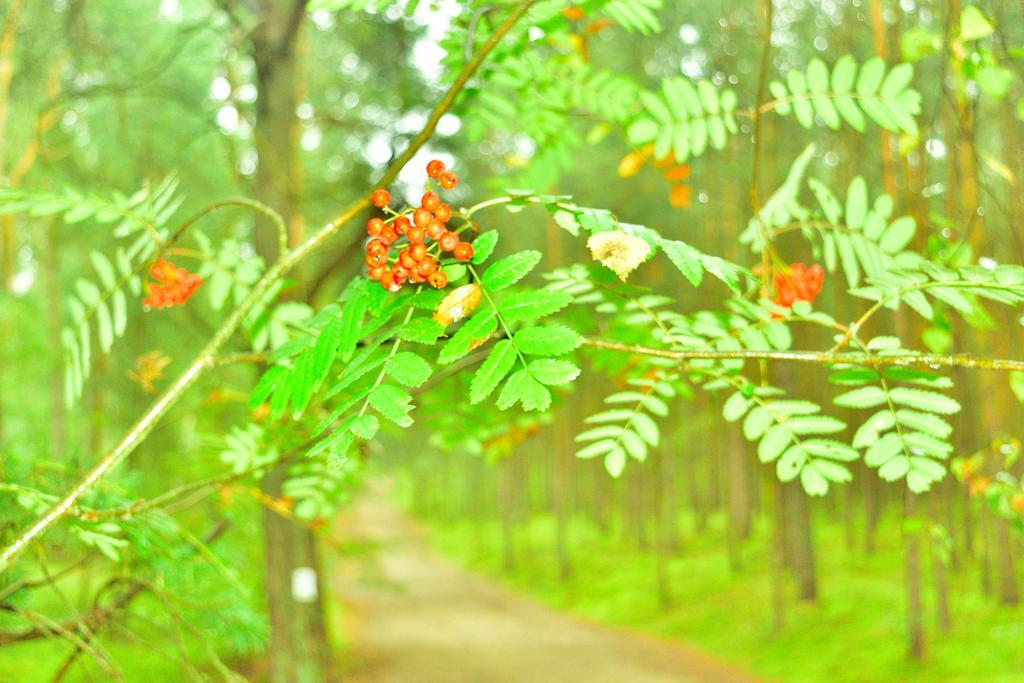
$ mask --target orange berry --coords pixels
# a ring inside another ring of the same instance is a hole
[[[434,218],[432,212],[423,208],[418,208],[413,213],[413,223],[418,227],[425,228]]]
[[[396,232],[400,235],[406,234],[407,230],[411,227],[411,223],[408,218],[402,216],[398,216],[393,222],[393,226]]]
[[[416,269],[416,273],[426,278],[438,271],[438,262],[430,258],[426,258],[419,263]]]
[[[458,176],[453,172],[449,171],[442,174],[440,178],[440,182],[442,187],[449,190],[454,188],[458,182]]]
[[[445,222],[449,221],[452,216],[452,209],[450,205],[441,202],[434,210],[434,216],[438,221]]]
[[[385,208],[390,202],[390,193],[384,189],[375,189],[371,195],[371,203],[378,208]]]
[[[427,248],[424,244],[420,243],[418,244],[414,244],[408,248],[408,251],[414,260],[418,262],[423,260],[426,256],[427,252]]]
[[[435,179],[440,177],[444,174],[446,167],[442,161],[435,159],[427,163],[426,169],[428,176]]]
[[[408,248],[401,251],[399,257],[399,262],[402,267],[408,270],[415,268],[417,264],[417,260],[413,257]]]
[[[444,224],[439,221],[434,220],[426,226],[426,234],[430,239],[438,240],[446,232]]]
[[[382,287],[387,290],[392,292],[397,291],[400,286],[400,284],[396,282],[395,274],[390,270],[385,270],[382,274],[379,281]]]
[[[394,242],[398,239],[398,234],[393,226],[387,225],[382,232],[379,239],[380,239],[386,244],[390,244]]]
[[[421,203],[421,207],[429,211],[433,212],[441,205],[441,201],[438,195],[434,192],[428,191],[422,196]]]
[[[410,227],[406,233],[406,237],[410,244],[417,245],[423,243],[426,238],[426,231],[421,227]]]
[[[366,265],[373,267],[374,266],[383,265],[387,263],[388,257],[387,253],[367,254],[365,261]]]
[[[437,289],[442,289],[447,285],[448,281],[446,274],[442,271],[438,270],[428,277],[428,281],[431,286]]]
[[[370,268],[368,274],[369,279],[376,281],[380,281],[381,277],[386,270],[386,266],[382,265],[377,265]]]
[[[440,247],[443,251],[448,252],[452,251],[459,243],[459,238],[457,234],[451,231],[445,231],[437,240]]]
[[[366,225],[366,230],[369,235],[375,237],[380,235],[385,225],[382,219],[378,217],[374,217],[369,220]]]
[[[474,254],[473,246],[467,242],[460,242],[454,247],[453,254],[456,259],[463,262],[470,260]]]

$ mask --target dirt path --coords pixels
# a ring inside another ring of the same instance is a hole
[[[686,646],[635,633],[590,623],[547,607],[460,568],[428,550],[416,525],[378,493],[363,496],[338,523],[339,534],[347,543],[371,543],[368,553],[340,561],[334,570],[332,587],[345,603],[347,638],[352,647],[355,662],[345,680],[361,683],[672,683],[704,681],[742,683],[755,680]]]

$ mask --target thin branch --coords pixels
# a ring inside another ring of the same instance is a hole
[[[1011,371],[1024,371],[1024,360],[979,358],[966,354],[924,354],[906,353],[890,355],[877,355],[861,353],[845,353],[802,351],[758,351],[748,350],[726,351],[707,350],[677,351],[626,344],[600,339],[589,338],[584,340],[584,344],[593,347],[634,354],[666,358],[680,361],[701,360],[728,360],[733,359],[786,361],[825,364],[842,364],[881,367],[895,366],[936,368],[949,367]]]

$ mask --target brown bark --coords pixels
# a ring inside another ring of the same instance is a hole
[[[808,497],[799,484],[791,484],[790,499],[793,506],[792,522],[794,533],[794,571],[797,583],[797,595],[800,600],[812,602],[816,601],[818,592],[816,572],[816,565],[812,534],[811,513]]]
[[[904,568],[906,624],[907,629],[906,636],[907,655],[911,660],[923,660],[925,643],[921,599],[921,587],[919,545],[919,532],[916,527],[904,532]],[[917,526],[915,516],[917,496],[908,490],[904,491],[904,522]]]
[[[253,59],[256,65],[258,93],[255,139],[259,162],[256,181],[257,199],[281,212],[289,229],[292,245],[301,239],[301,181],[295,110],[300,70],[296,47],[305,5],[304,0],[270,0],[262,3],[260,21],[252,36]],[[330,653],[323,610],[323,591],[316,539],[312,532],[276,514],[268,508],[263,516],[266,552],[266,584],[271,633],[269,648],[270,676],[273,683],[312,683],[325,680],[330,666]],[[278,236],[272,225],[261,219],[257,224],[254,240],[258,253],[270,264],[279,256]],[[298,601],[292,591],[293,576],[307,567],[315,572],[318,585],[315,598]],[[264,483],[266,494],[278,497],[287,474],[282,466],[269,473]]]

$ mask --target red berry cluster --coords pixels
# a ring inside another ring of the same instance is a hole
[[[202,283],[202,277],[161,258],[150,267],[150,274],[157,282],[147,282],[147,290],[148,296],[142,302],[144,306],[159,309],[182,305],[190,298]]]
[[[398,213],[388,207],[391,200],[389,192],[383,189],[374,190],[370,198],[371,204],[391,215],[387,218],[373,217],[368,222],[365,229],[371,238],[366,245],[366,263],[369,267],[369,278],[379,282],[387,291],[396,292],[407,282],[426,283],[438,289],[444,288],[449,282],[438,261],[443,253],[450,252],[456,260],[464,262],[470,260],[474,253],[472,245],[460,239],[458,232],[450,230],[447,225],[453,214],[450,206],[442,202],[438,194],[430,189],[436,185],[448,190],[454,188],[458,181],[457,174],[447,170],[444,163],[436,159],[427,163],[428,186],[418,209],[408,208]],[[394,257],[390,253],[392,245],[403,246]]]
[[[824,279],[824,270],[820,265],[814,264],[809,267],[802,263],[794,263],[787,268],[776,272],[774,276],[775,297],[774,303],[786,307],[790,307],[797,301],[813,302],[816,297],[821,290]]]

